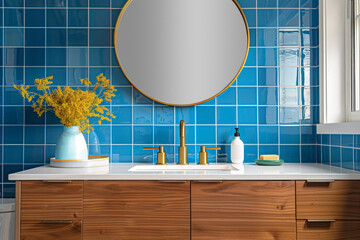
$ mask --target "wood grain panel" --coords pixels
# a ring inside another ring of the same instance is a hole
[[[22,195],[21,202],[21,220],[67,220],[80,219],[82,216],[83,181],[75,181],[67,183],[58,182],[28,181],[22,181],[22,186],[21,191]]]
[[[149,181],[85,181],[84,186],[84,239],[89,240],[98,239],[115,240],[124,239],[128,240],[137,239],[179,239],[183,240],[190,239],[190,182],[181,183]]]
[[[191,205],[192,239],[198,240],[199,239],[260,239],[264,240],[277,239],[291,240],[296,238],[295,201],[295,183],[292,181],[225,181],[221,183],[206,183],[192,182],[191,189]]]
[[[297,220],[297,228],[298,240],[360,240],[360,221],[350,221],[342,220],[330,223],[309,223],[304,220]]]
[[[77,221],[72,223],[60,224],[45,224],[40,221],[21,221],[21,240],[81,240],[81,222]]]
[[[330,183],[309,183],[305,181],[297,181],[296,184],[297,210],[297,218],[300,219],[360,219],[360,181],[337,181]]]

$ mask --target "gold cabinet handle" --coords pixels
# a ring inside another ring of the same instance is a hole
[[[224,181],[220,180],[196,180],[193,182],[200,183],[221,183]]]
[[[40,223],[45,224],[71,224],[74,222],[70,220],[69,221],[59,220],[58,220],[44,220]]]
[[[48,183],[70,183],[73,181],[69,180],[43,180],[43,182]]]
[[[336,180],[328,179],[330,180],[324,179],[308,179],[310,180],[306,180],[306,182],[311,183],[331,183],[335,181]]]
[[[336,220],[334,219],[307,219],[306,221],[310,223],[327,223],[336,222]]]
[[[171,183],[185,183],[188,181],[184,180],[158,180],[158,182]]]
[[[164,151],[164,147],[162,146],[158,146],[160,147],[144,147],[143,150],[159,150],[159,152],[157,154],[157,163],[155,164],[160,165],[164,165],[168,164],[166,162],[166,153]]]

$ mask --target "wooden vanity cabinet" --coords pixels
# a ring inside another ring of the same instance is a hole
[[[146,239],[183,240],[190,239],[190,181],[170,181],[166,182],[156,181],[85,181],[84,186],[84,222],[83,239],[90,240],[100,239],[113,240],[117,240],[121,239],[132,240]]]
[[[288,240],[296,239],[295,197],[295,185],[294,181],[226,181],[218,182],[214,181],[204,182],[198,182],[194,181],[191,185],[191,219],[192,239],[199,240],[224,239],[260,239],[265,240],[269,239]]]

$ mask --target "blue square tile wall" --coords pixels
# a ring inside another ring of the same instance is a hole
[[[341,167],[352,170],[360,171],[360,135],[346,134],[323,134],[317,136],[317,162],[327,164],[332,166]]]
[[[80,78],[89,77],[92,81],[99,73],[104,73],[117,88],[117,95],[109,108],[118,117],[111,122],[95,127],[95,131],[85,135],[91,155],[109,155],[112,162],[156,162],[156,151],[143,151],[141,147],[164,145],[169,163],[177,161],[179,138],[179,121],[184,119],[187,125],[186,136],[190,162],[197,162],[200,145],[219,146],[221,150],[208,152],[210,162],[228,162],[229,148],[235,127],[239,127],[245,146],[245,162],[252,162],[262,154],[279,154],[287,162],[316,162],[316,156],[326,157],[335,152],[341,166],[351,166],[350,158],[355,159],[359,154],[356,147],[351,153],[352,146],[348,138],[340,138],[340,148],[333,151],[329,143],[316,147],[315,125],[319,118],[319,62],[318,0],[237,0],[246,16],[250,32],[250,47],[247,61],[240,75],[233,85],[217,98],[198,106],[188,107],[174,107],[161,105],[145,97],[130,85],[118,65],[113,46],[113,33],[116,20],[126,0],[0,0],[0,42],[1,46],[0,91],[1,138],[0,193],[2,197],[14,196],[14,183],[8,180],[9,173],[48,163],[55,150],[56,141],[63,128],[52,113],[39,118],[12,87],[14,83],[32,85],[34,79],[54,75],[54,85],[80,87]]]

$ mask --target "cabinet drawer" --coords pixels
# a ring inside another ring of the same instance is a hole
[[[81,240],[81,230],[82,226],[81,221],[25,221],[21,221],[21,235],[20,239],[23,240],[65,240],[63,239],[70,240]]]
[[[309,182],[303,181],[296,181],[296,188],[297,210],[297,219],[360,219],[360,181],[339,181],[324,183]]]
[[[83,181],[63,182],[54,182],[32,181],[23,181],[21,189],[21,220],[72,220],[82,218]]]
[[[335,222],[308,222],[305,220],[297,220],[297,239],[300,240],[356,240],[360,239],[360,221],[355,221],[339,220]]]

